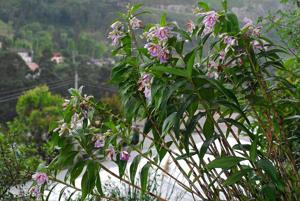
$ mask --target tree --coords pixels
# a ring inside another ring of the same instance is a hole
[[[16,107],[17,116],[14,120],[10,126],[12,130],[15,124],[20,124],[24,126],[28,132],[30,142],[31,140],[36,144],[39,154],[46,160],[47,155],[43,149],[43,144],[47,141],[48,137],[48,131],[50,127],[50,122],[55,122],[59,120],[61,112],[60,108],[63,102],[63,100],[60,96],[56,95],[52,95],[47,86],[41,86],[34,89],[28,91],[21,96],[18,101]],[[22,130],[19,130],[21,136],[25,134]]]
[[[54,123],[61,118],[60,114],[61,114],[60,108],[63,102],[62,98],[56,95],[52,95],[47,86],[41,86],[24,93],[19,99],[17,103],[17,117],[15,117],[13,121],[7,123],[6,128],[1,128],[0,133],[0,200],[12,200],[15,195],[10,194],[10,188],[18,185],[22,185],[26,182],[31,179],[31,175],[35,172],[40,163],[47,163],[53,156],[53,149],[51,146],[51,141],[49,138],[48,131],[52,123]],[[22,197],[25,195],[18,195]]]

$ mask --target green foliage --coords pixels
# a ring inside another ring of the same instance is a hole
[[[74,188],[82,193],[82,199],[97,198],[111,199],[109,194],[101,189],[101,171],[105,171],[123,183],[140,192],[141,200],[145,195],[162,201],[164,197],[149,187],[149,176],[153,173],[164,174],[174,185],[178,185],[188,194],[200,200],[297,200],[299,196],[299,155],[292,145],[295,141],[299,142],[298,128],[299,124],[299,89],[283,77],[275,75],[274,71],[285,71],[281,54],[287,54],[285,50],[261,35],[259,26],[249,23],[243,26],[234,13],[227,12],[227,2],[223,1],[224,9],[218,12],[210,12],[195,16],[195,23],[190,30],[182,29],[175,23],[169,23],[166,15],[162,15],[160,23],[137,27],[133,22],[138,13],[139,6],[129,7],[129,11],[121,16],[120,22],[114,23],[112,34],[117,34],[118,46],[113,53],[123,59],[113,68],[112,81],[119,89],[120,97],[124,107],[124,116],[116,116],[102,103],[97,103],[92,96],[82,96],[82,89],[70,89],[71,97],[64,107],[63,122],[53,131],[54,141],[60,153],[49,165],[47,170],[54,182],[71,185],[82,171],[81,189]],[[65,182],[55,178],[56,174],[64,170],[72,173],[65,176]],[[120,170],[114,172],[106,165],[107,159]],[[144,121],[143,133],[136,124]],[[162,164],[170,161],[174,169]],[[205,4],[199,4],[201,8],[209,9]],[[139,134],[138,140],[132,140]],[[173,176],[178,172],[180,177]]]
[[[49,140],[48,131],[50,128],[50,123],[55,123],[60,117],[61,112],[60,108],[63,102],[61,97],[51,94],[47,86],[42,86],[26,92],[22,95],[17,102],[17,115],[12,122],[7,122],[7,128],[3,128],[0,135],[0,162],[1,180],[0,199],[5,199],[5,196],[10,195],[10,188],[19,185],[21,185],[30,180],[32,175],[36,170],[39,164],[43,162],[44,163],[52,159],[53,155],[53,148]]]

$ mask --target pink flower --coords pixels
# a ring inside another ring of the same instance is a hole
[[[151,75],[146,73],[142,75],[138,82],[139,87],[138,89],[139,91],[143,91],[144,94],[146,99],[149,100],[151,99]]]
[[[115,152],[113,146],[110,145],[108,149],[106,150],[107,154],[107,158],[108,160],[112,160],[114,156]]]
[[[260,37],[262,27],[260,26],[255,27],[252,31],[252,34],[258,37],[259,35]]]
[[[207,74],[208,77],[211,78],[217,79],[219,76],[217,72],[215,71],[209,71]]]
[[[142,80],[146,83],[150,83],[151,77],[151,75],[146,73],[144,75],[143,73]]]
[[[117,30],[114,30],[110,32],[108,36],[108,38],[112,40],[112,45],[114,46],[118,46],[120,44],[120,40],[123,36],[123,33]]]
[[[111,28],[115,30],[120,29],[124,26],[123,25],[120,21],[118,21],[114,22],[111,26]]]
[[[254,51],[261,50],[263,47],[260,42],[259,44],[259,41],[255,40],[251,42],[252,46]]]
[[[186,25],[187,27],[187,31],[191,33],[192,33],[195,28],[195,25],[192,20],[189,20]]]
[[[40,191],[38,187],[36,186],[32,187],[30,190],[30,194],[31,192],[32,196],[37,198],[40,197]]]
[[[100,148],[104,147],[104,140],[102,139],[97,139],[95,143],[95,148]]]
[[[203,23],[205,27],[207,33],[208,31],[209,33],[209,29],[211,31],[215,25],[218,17],[216,12],[215,11],[211,11],[207,13],[203,20]]]
[[[170,56],[169,50],[165,49],[161,49],[161,51],[159,53],[158,57],[161,64],[164,63],[166,63],[168,60]]]
[[[145,45],[145,47],[148,51],[152,57],[156,57],[160,54],[159,53],[161,50],[162,49],[160,45],[152,43],[149,43]]]
[[[215,61],[211,61],[208,63],[208,67],[215,68],[219,67],[218,66],[218,65]]]
[[[243,64],[243,60],[240,58],[238,58],[236,62],[237,62],[238,65],[242,65]]]
[[[253,21],[250,19],[246,17],[243,19],[244,25],[245,23],[244,27],[252,26],[253,25]]]
[[[149,87],[145,87],[144,91],[144,95],[147,100],[151,100],[151,96],[152,96],[151,92],[151,88]]]
[[[92,141],[94,142],[94,147],[96,148],[100,148],[104,147],[105,143],[104,139],[103,134],[98,134],[94,136],[93,137]]]
[[[220,60],[224,61],[225,59],[225,55],[226,55],[225,51],[221,51],[219,54],[219,56]]]
[[[143,25],[142,21],[135,17],[133,17],[132,19],[131,17],[130,24],[133,30],[134,29],[138,29],[142,27]]]
[[[36,181],[38,185],[42,185],[47,182],[48,182],[48,177],[46,173],[37,172],[37,174],[36,172],[33,176],[32,174],[32,179]]]
[[[120,160],[124,161],[128,161],[130,156],[130,154],[126,151],[121,151],[120,156]]]
[[[157,37],[160,41],[164,41],[168,39],[170,36],[170,28],[168,27],[157,27],[157,28],[154,33],[155,37]]]
[[[225,36],[224,38],[224,42],[227,46],[231,46],[235,45],[236,40],[232,37],[230,36]]]

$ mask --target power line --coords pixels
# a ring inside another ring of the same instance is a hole
[[[21,94],[25,91],[21,91],[19,92],[14,93],[4,96],[3,95],[0,99],[2,98],[3,99],[7,98],[20,94]],[[67,82],[71,82],[73,80],[69,80],[62,82],[58,82],[46,85],[49,87],[54,86],[61,84],[63,84]],[[29,88],[31,89],[35,88],[33,87],[34,88]]]
[[[90,87],[91,87],[99,89],[103,89],[107,91],[113,92],[117,92],[116,91],[115,89],[103,86],[99,85],[101,86],[98,86],[88,83],[84,81],[82,81],[83,85]]]
[[[18,92],[22,91],[20,92],[35,88],[36,86],[45,84],[49,86],[50,85],[59,83],[67,81],[74,80],[71,78],[66,80],[62,80],[46,83],[48,82],[42,83],[37,84],[39,85],[35,85],[28,87],[24,87],[12,90],[4,91],[1,92],[0,90],[0,95],[10,94],[11,93]]]
[[[4,98],[0,99],[0,103],[7,102],[9,101],[18,99],[21,94],[22,96],[22,93],[18,93],[18,94],[8,96]],[[53,91],[53,89],[61,88],[62,87],[69,86],[72,82],[74,80],[70,80],[70,81],[64,83],[58,84],[60,85],[49,86],[49,89]]]

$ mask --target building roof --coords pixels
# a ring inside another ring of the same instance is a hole
[[[32,72],[36,71],[39,67],[39,65],[33,62],[28,62],[30,63],[26,63],[28,67]]]

